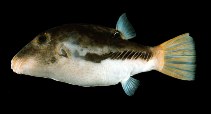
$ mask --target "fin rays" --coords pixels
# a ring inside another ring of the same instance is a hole
[[[122,81],[121,83],[124,91],[128,96],[130,96],[134,95],[135,91],[137,90],[139,85],[140,85],[140,81],[131,77],[127,80],[126,81]]]
[[[126,40],[136,37],[136,33],[130,22],[128,20],[125,13],[121,15],[118,20],[116,25],[116,29],[121,32],[122,35],[124,40]]]
[[[192,37],[187,33],[174,38],[169,40],[161,44],[164,54],[163,56],[163,60],[161,61],[164,61],[162,69],[157,70],[172,77],[177,78],[183,80],[194,80],[195,74],[195,66],[196,68],[195,61],[196,56],[195,49],[195,45]],[[160,67],[159,65],[158,67]]]
[[[116,52],[112,52],[108,55],[111,56],[108,58],[115,59],[119,59],[123,60],[128,59],[136,59],[140,58],[147,61],[152,57],[152,53],[151,52],[141,51],[135,51],[131,50],[133,51],[126,50],[128,51]]]

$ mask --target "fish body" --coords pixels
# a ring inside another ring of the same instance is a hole
[[[94,25],[78,24],[68,24],[52,28],[38,35],[12,58],[11,65],[12,70],[19,74],[24,74],[39,77],[44,77],[67,83],[86,87],[95,86],[107,86],[121,83],[126,95],[132,96],[139,85],[139,81],[131,77],[138,73],[156,70],[176,78],[186,80],[194,80],[195,56],[195,52],[193,40],[188,34],[183,34],[160,45],[152,47],[143,45],[128,41],[130,39],[136,36],[135,30],[127,19],[126,14],[122,14],[119,19],[116,26],[116,29]]]

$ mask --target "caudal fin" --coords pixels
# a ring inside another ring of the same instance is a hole
[[[188,33],[181,35],[167,41],[156,47],[158,64],[157,65],[157,70],[172,77],[183,80],[194,80],[195,72],[195,49],[194,42],[191,36],[190,37]]]

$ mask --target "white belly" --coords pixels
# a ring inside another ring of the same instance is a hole
[[[79,59],[81,60],[71,61],[60,61],[61,65],[62,66],[57,67],[56,73],[53,76],[49,77],[57,80],[75,85],[84,86],[101,86],[114,85],[120,82],[125,79],[127,79],[131,76],[135,75],[135,74],[148,71],[153,69],[154,67],[154,60],[149,60],[148,62],[141,60],[113,60],[109,59],[105,60],[100,63],[95,63],[83,60]]]

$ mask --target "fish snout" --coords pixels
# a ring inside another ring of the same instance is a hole
[[[21,69],[22,63],[23,62],[22,59],[18,58],[20,57],[14,56],[12,60],[11,61],[11,68],[13,71],[14,72],[20,74],[21,73]]]

